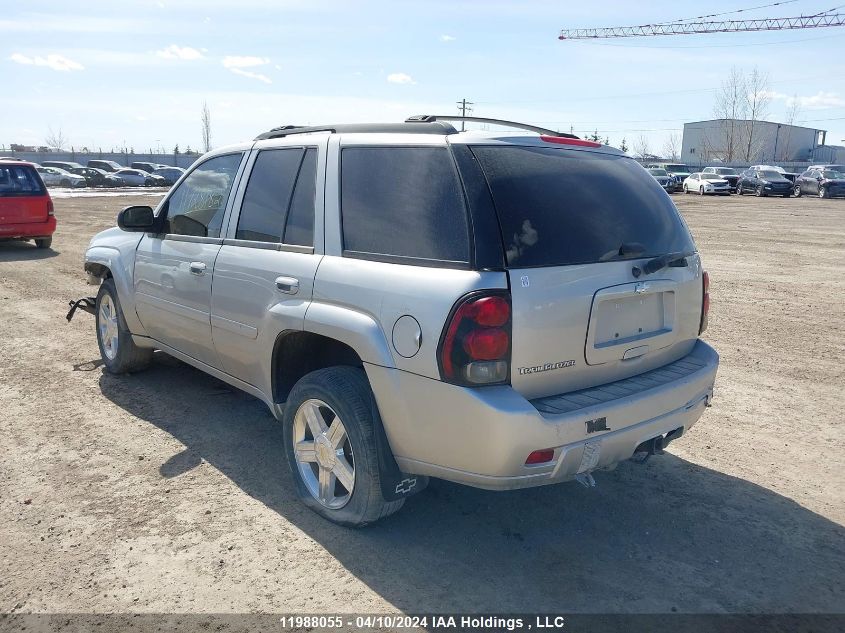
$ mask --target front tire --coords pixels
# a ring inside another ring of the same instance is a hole
[[[704,188],[702,185],[699,189],[699,194],[700,196],[704,196],[705,195]]]
[[[795,186],[793,192],[794,196],[797,197],[801,197],[802,193],[801,188],[800,186]]]
[[[820,186],[819,188],[818,197],[824,199],[824,198],[828,198],[829,196],[828,190],[825,188]]]
[[[742,196],[744,192],[741,184],[739,184],[737,185],[737,189],[736,191],[737,195]]]
[[[376,437],[376,425],[381,423],[377,407],[364,371],[356,367],[336,366],[311,372],[298,381],[291,391],[284,412],[284,447],[298,497],[307,507],[328,520],[347,527],[361,527],[394,513],[402,507],[404,499],[388,502],[382,496]]]
[[[756,190],[755,195],[758,197],[763,197],[764,195],[763,185],[759,185]]]
[[[118,374],[139,371],[147,367],[151,361],[153,350],[149,348],[142,348],[135,345],[122,313],[113,279],[109,278],[102,281],[96,300],[96,328],[98,345],[104,365],[111,374]]]
[[[683,192],[685,195],[689,194],[689,191],[687,185],[683,185]]]

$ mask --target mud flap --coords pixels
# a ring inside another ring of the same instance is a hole
[[[393,501],[411,496],[423,490],[428,484],[428,476],[413,475],[402,472],[399,468],[394,457],[382,425],[380,421],[375,427],[376,443],[377,447],[382,495],[385,501]]]
[[[93,315],[96,313],[96,297],[84,297],[75,301],[71,300],[69,303],[70,309],[66,316],[67,322],[71,321],[77,309],[87,312]]]

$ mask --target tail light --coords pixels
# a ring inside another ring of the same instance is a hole
[[[700,326],[699,334],[703,333],[706,329],[708,325],[708,318],[710,306],[710,294],[709,296],[710,284],[709,275],[705,270],[702,275],[703,284],[702,285],[702,304]]]
[[[469,294],[458,302],[453,309],[444,329],[438,350],[438,360],[442,379],[447,382],[467,386],[476,386],[507,383],[510,376],[511,334],[511,307],[510,296],[505,290]]]
[[[47,214],[49,216],[53,216],[54,214],[54,205],[52,199],[48,199]]]

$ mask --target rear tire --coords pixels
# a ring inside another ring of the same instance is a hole
[[[795,186],[793,192],[794,196],[797,197],[801,197],[802,193],[800,186]]]
[[[738,184],[737,187],[736,193],[741,196],[744,192],[741,184]]]
[[[381,423],[375,400],[363,369],[346,366],[337,366],[311,372],[296,382],[289,396],[284,411],[284,447],[298,498],[313,511],[332,522],[349,527],[361,527],[394,513],[402,507],[404,499],[387,502],[382,495],[376,435],[376,425]],[[343,478],[334,474],[338,463],[342,468],[351,469],[350,491],[343,482]],[[335,434],[333,430],[339,421],[343,430]],[[345,433],[341,440],[339,433]]]
[[[828,190],[825,188],[820,186],[819,188],[818,197],[823,199],[829,197]]]
[[[704,187],[702,185],[699,189],[699,195],[703,196],[705,195],[704,191]]]
[[[120,374],[139,371],[147,367],[152,360],[153,350],[149,348],[141,348],[135,344],[126,324],[118,299],[114,281],[110,278],[102,281],[96,300],[96,324],[97,340],[103,362],[107,370],[113,374]]]
[[[683,185],[683,192],[685,195],[689,194],[689,193],[688,189],[686,185]]]
[[[763,185],[759,185],[755,191],[755,195],[758,197],[763,197],[764,195]]]
[[[35,244],[38,249],[47,249],[51,247],[52,241],[52,237],[47,237],[45,238],[38,238],[34,240]]]

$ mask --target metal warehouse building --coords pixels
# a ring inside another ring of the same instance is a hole
[[[715,119],[684,124],[683,133],[681,161],[691,165],[701,165],[715,162],[752,164],[758,163],[810,161],[817,147],[824,145],[827,131],[767,121],[754,121],[738,119]]]

